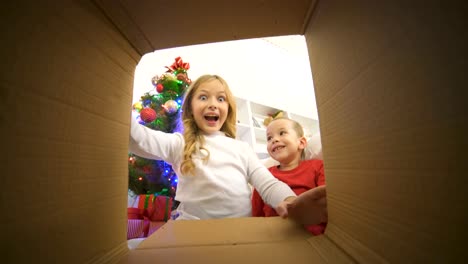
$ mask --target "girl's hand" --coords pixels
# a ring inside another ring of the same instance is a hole
[[[290,196],[292,197],[288,197],[277,206],[276,210],[277,214],[283,218],[287,218],[288,216],[288,206],[298,197]]]
[[[326,186],[320,186],[305,192],[301,194],[295,199],[290,203],[286,203],[286,216],[287,216],[295,220],[296,222],[307,225],[319,224],[328,221],[327,205],[326,196]]]

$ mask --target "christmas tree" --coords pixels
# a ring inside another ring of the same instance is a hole
[[[179,56],[171,66],[166,66],[167,71],[160,76],[154,76],[151,81],[155,89],[142,95],[139,101],[133,105],[133,110],[139,112],[138,121],[139,123],[149,128],[165,132],[171,132],[181,131],[181,125],[179,121],[182,98],[191,81],[188,77],[187,71],[190,67],[189,63],[185,63]],[[177,177],[170,164],[163,161],[145,159],[129,152],[129,190],[135,194],[156,194],[169,196],[174,198],[178,180]]]

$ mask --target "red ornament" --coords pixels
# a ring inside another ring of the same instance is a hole
[[[162,84],[158,83],[156,86],[156,89],[158,93],[162,93],[164,89],[164,86]]]
[[[140,117],[144,122],[149,123],[155,120],[156,118],[156,113],[154,109],[150,108],[143,108],[140,113]]]

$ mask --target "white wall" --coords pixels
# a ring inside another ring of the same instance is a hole
[[[249,100],[299,114],[311,118],[318,119],[312,79],[306,45],[303,36],[287,36],[281,37],[224,42],[160,50],[144,55],[136,68],[133,101],[136,102],[143,93],[154,89],[151,83],[151,78],[155,75],[160,75],[166,71],[165,66],[171,65],[176,57],[181,56],[184,62],[190,62],[189,76],[193,81],[199,76],[205,74],[217,74],[221,76],[227,81],[235,96],[245,98]]]

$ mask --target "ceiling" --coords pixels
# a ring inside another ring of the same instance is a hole
[[[302,35],[306,24],[311,16],[316,0],[291,0],[287,1],[279,0],[247,0],[225,1],[206,0],[192,1],[188,4],[183,1],[145,0],[134,1],[130,0],[95,0],[96,3],[111,21],[141,55],[160,49],[233,40],[285,35]]]

